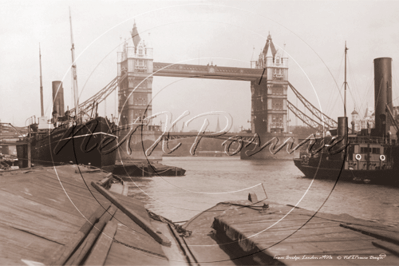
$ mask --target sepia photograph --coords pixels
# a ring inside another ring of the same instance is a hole
[[[0,1],[0,265],[130,265],[134,266],[167,265],[173,266],[224,265],[399,265],[399,69],[395,66],[399,56],[399,1],[187,0],[86,0],[80,1],[58,0]]]

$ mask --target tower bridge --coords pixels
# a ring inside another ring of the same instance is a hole
[[[251,131],[258,134],[277,133],[288,133],[287,116],[289,110],[308,126],[318,131],[324,131],[337,126],[337,122],[323,113],[305,98],[288,80],[288,60],[283,51],[276,50],[269,33],[264,48],[256,61],[251,61],[250,68],[219,66],[211,64],[205,65],[200,65],[153,62],[153,48],[139,37],[135,23],[132,32],[132,41],[125,41],[122,48],[117,54],[117,77],[111,81],[108,85],[87,100],[79,104],[80,112],[86,115],[96,113],[92,111],[99,103],[103,101],[114,91],[118,88],[118,110],[121,118],[120,125],[125,126],[131,124],[139,117],[152,116],[152,82],[154,76],[231,80],[249,81],[251,94]],[[296,108],[287,98],[287,91],[289,87],[295,95],[312,115],[311,117]],[[74,115],[76,109],[71,109],[69,114]]]
[[[152,116],[152,82],[154,76],[195,78],[249,81],[251,93],[251,129],[253,133],[263,134],[268,133],[287,133],[287,111],[288,67],[288,60],[283,51],[276,50],[269,33],[266,44],[257,61],[253,61],[250,68],[218,66],[213,64],[201,65],[162,63],[153,61],[153,48],[138,36],[136,24],[134,24],[132,32],[132,41],[125,41],[121,51],[118,51],[118,59],[119,97],[119,109],[122,125],[132,124],[137,118]]]
[[[114,90],[118,89],[118,109],[120,116],[119,125],[122,129],[133,125],[135,121],[152,115],[152,88],[153,78],[157,76],[209,79],[248,81],[251,94],[251,131],[261,136],[276,136],[287,137],[292,136],[289,132],[287,115],[289,110],[307,125],[318,131],[324,131],[336,127],[337,122],[325,115],[301,95],[288,80],[288,59],[283,50],[277,50],[274,45],[270,34],[268,35],[265,46],[255,61],[250,61],[250,68],[221,66],[210,64],[205,65],[179,64],[153,61],[153,49],[151,45],[140,38],[135,22],[132,31],[132,39],[124,42],[117,54],[117,77],[96,94],[79,105],[80,112],[89,114],[95,106],[109,96]],[[287,88],[291,88],[295,95],[310,112],[312,117],[308,116],[287,100]],[[185,138],[192,134],[180,134],[171,132],[168,136],[169,139]],[[71,115],[76,111],[72,108]],[[141,139],[137,139],[138,144]]]
[[[254,81],[259,80],[263,73],[263,69],[243,68],[233,67],[229,67],[213,65],[202,65],[180,64],[174,64],[154,62],[153,65],[153,76],[176,77],[210,79],[238,80],[243,81]]]

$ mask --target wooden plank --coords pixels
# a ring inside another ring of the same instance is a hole
[[[88,216],[97,208],[98,204],[93,198],[82,197],[78,196],[71,196],[69,199],[62,191],[52,190],[53,191],[36,189],[34,190],[30,189],[28,193],[32,195],[25,195],[22,193],[22,197],[20,197],[21,193],[17,192],[13,194],[22,201],[34,206],[34,205],[51,208],[53,208],[58,211],[58,215],[61,212],[74,216],[69,220],[74,219],[74,217],[78,219],[82,217],[82,214]],[[61,215],[60,220],[63,221],[62,217]],[[0,194],[4,193],[0,191]],[[72,204],[70,200],[70,198],[72,200]],[[104,205],[106,203],[101,203]],[[54,214],[50,216],[54,216]],[[77,226],[79,226],[80,222]]]
[[[252,239],[264,245],[270,245],[280,241],[284,240],[284,242],[296,243],[301,244],[299,243],[310,242],[315,243],[329,241],[350,241],[354,239],[362,241],[362,240],[373,241],[372,237],[353,234],[342,232],[328,232],[324,234],[313,235],[309,236],[305,234],[300,235],[294,234],[291,237],[287,234],[275,234],[267,233],[258,235],[249,239]]]
[[[97,183],[101,186],[105,186],[103,185],[105,184],[111,180],[112,178],[112,173],[107,174],[102,180]]]
[[[92,228],[94,224],[98,222],[99,218],[110,208],[110,204],[105,207],[99,206],[96,210],[81,227],[79,231],[75,234],[65,246],[64,250],[59,254],[54,257],[49,258],[46,264],[53,265],[63,265],[69,258],[75,250],[76,250],[83,240],[88,234]]]
[[[321,226],[306,226],[302,227],[300,226],[296,226],[280,228],[272,228],[274,227],[269,228],[265,226],[261,226],[255,227],[257,226],[235,225],[230,225],[228,221],[221,220],[220,222],[225,223],[228,227],[232,227],[238,231],[249,236],[249,235],[262,234],[270,235],[281,236],[289,234],[293,234],[296,236],[309,236],[322,235],[326,234],[344,232],[348,234],[348,231],[338,226],[339,225],[325,227]],[[354,232],[350,232],[349,234],[357,235],[362,236],[361,234]]]
[[[69,180],[70,182],[61,181],[61,182],[57,179],[53,179],[43,178],[43,176],[38,175],[33,178],[32,177],[28,178],[29,175],[26,175],[27,178],[23,180],[19,180],[19,182],[13,182],[11,181],[1,186],[1,189],[9,191],[13,193],[17,191],[25,192],[31,190],[34,192],[38,190],[40,191],[45,190],[51,192],[51,190],[64,191],[68,193],[82,194],[90,195],[88,188],[91,187],[83,184],[79,185],[79,182]],[[28,193],[22,193],[23,195]]]
[[[162,249],[162,246],[144,231],[143,233],[138,232],[127,227],[125,225],[119,224],[117,232],[114,238],[117,242],[121,243],[130,247],[145,251],[154,254],[165,257],[164,253]]]
[[[333,254],[344,253],[358,254],[356,253],[360,251],[372,249],[374,248],[370,240],[359,240],[355,238],[350,239],[352,240],[340,241],[320,241],[316,242],[314,241],[310,242],[310,244],[317,248],[321,250],[326,254],[330,252]],[[375,254],[379,250],[377,249],[372,253]]]
[[[121,224],[132,230],[140,234],[147,234],[145,230],[137,224],[124,213],[122,211],[118,211],[113,218]]]
[[[25,216],[33,215],[42,217],[45,219],[55,220],[55,222],[66,223],[75,226],[79,226],[81,223],[82,217],[72,216],[65,212],[45,205],[39,204],[37,202],[31,201],[27,199],[19,197],[13,194],[6,192],[0,190],[0,201],[2,203],[0,207],[2,213],[7,214],[10,210],[13,214],[17,214],[19,210]],[[12,222],[16,221],[9,215],[3,215],[0,219]]]
[[[65,240],[65,234],[68,234],[76,230],[78,226],[69,224],[53,218],[31,211],[27,208],[18,208],[12,207],[5,205],[0,205],[0,212],[4,214],[0,216],[0,223],[14,228],[18,230],[25,231],[32,234],[48,239],[48,240],[62,244]]]
[[[344,224],[340,224],[340,226],[356,231],[360,232],[364,234],[372,236],[379,239],[385,240],[399,244],[399,233],[390,231],[372,228],[363,226],[355,225]]]
[[[0,224],[0,265],[22,265],[21,259],[23,259],[40,262],[44,262],[47,254],[51,254],[56,251],[59,247],[63,246],[57,243],[35,235],[6,226]]]
[[[19,186],[11,188],[0,188],[2,190],[6,189],[10,193],[14,194],[49,207],[55,208],[62,211],[67,212],[76,216],[81,216],[80,212],[84,214],[91,213],[98,205],[98,201],[104,205],[109,202],[102,195],[93,189],[95,199],[87,189],[81,192],[79,191],[67,191],[67,195],[59,186],[48,188],[48,186],[40,184],[30,184],[28,183],[23,186]]]
[[[180,238],[182,242],[182,245],[188,248],[188,255],[192,254],[190,257],[196,258],[190,260],[193,264],[196,262],[202,265],[248,265],[248,263],[237,258],[243,257],[247,258],[249,256],[241,250],[237,250],[237,243],[228,239],[220,238],[215,234],[211,227],[216,215],[217,217],[224,212],[230,206],[225,204],[219,204],[201,213],[193,218],[187,223],[183,227],[188,230],[192,231],[191,237],[184,238],[186,237]]]
[[[172,265],[166,258],[162,257],[146,252],[132,248],[117,242],[112,242],[111,248],[104,264],[105,265],[135,265],[139,266],[146,265],[153,265],[151,266],[159,265],[168,266]]]
[[[85,265],[103,265],[105,261],[109,251],[115,235],[118,225],[117,221],[114,220],[116,219],[113,219],[107,223],[104,229],[99,238],[96,242],[87,259],[84,264]]]
[[[302,223],[292,223],[288,224],[288,222],[282,222],[277,225],[265,224],[267,225],[261,224],[251,224],[250,222],[238,224],[230,223],[230,220],[225,220],[221,219],[220,222],[226,223],[229,227],[233,227],[239,231],[243,233],[253,235],[262,232],[269,232],[278,234],[280,232],[284,233],[287,232],[294,232],[299,231],[296,233],[305,234],[317,234],[325,232],[329,232],[330,230],[334,230],[334,228],[339,228],[337,229],[342,231],[337,225],[333,226],[331,225],[327,226],[323,226],[323,224],[311,225],[305,225],[304,227]]]
[[[5,174],[0,180],[0,214],[0,229],[6,241],[2,241],[0,251],[5,256],[0,256],[0,265],[9,264],[10,259],[15,264],[22,264],[21,259],[40,262],[46,262],[59,257],[65,249],[64,245],[76,236],[74,234],[85,221],[84,216],[89,216],[98,206],[97,200],[110,205],[108,200],[90,186],[87,188],[85,181],[89,183],[94,180],[99,180],[105,173],[101,175],[89,174],[93,177],[82,180],[82,176],[71,173],[74,169],[70,166],[65,166],[64,169],[71,168],[60,172],[58,176],[62,181],[63,188],[56,175],[47,168],[37,168],[29,170],[29,174],[19,171]],[[19,236],[18,240],[12,237]],[[93,193],[98,199],[93,198]],[[73,202],[71,204],[68,195]],[[55,264],[51,262],[47,264]]]
[[[228,245],[233,242],[237,243],[243,251],[249,252],[259,250],[272,257],[276,255],[282,256],[295,255],[332,254],[346,253],[363,254],[366,252],[372,252],[368,254],[378,254],[379,250],[374,248],[371,243],[372,237],[363,235],[363,237],[356,232],[347,232],[339,226],[339,222],[327,219],[298,214],[294,215],[289,215],[274,225],[282,216],[271,212],[272,220],[266,218],[267,214],[259,212],[255,212],[244,209],[238,210],[228,210],[215,219],[213,226],[220,234],[225,234],[230,240],[226,240],[221,245]],[[316,262],[310,260],[308,264],[302,263],[304,265],[319,265],[320,261]],[[284,263],[296,265],[296,261],[284,260]],[[263,232],[261,231],[272,225],[273,226]],[[339,265],[339,261],[332,264]]]
[[[118,194],[110,192],[110,194],[114,196],[119,202],[128,208],[132,209],[142,218],[148,222],[152,221],[151,220],[147,211],[147,210],[142,202],[130,197],[125,196]]]
[[[52,168],[48,167],[43,169],[37,170],[32,171],[29,175],[24,175],[26,179],[34,183],[50,184],[55,185],[61,188],[60,183],[65,187],[71,187],[71,191],[75,189],[79,188],[87,190],[90,186],[90,182],[94,181],[98,181],[107,175],[102,172],[94,175],[92,174],[82,174],[84,175],[74,173],[74,168],[71,166],[63,166],[61,167],[56,167],[57,172]],[[21,177],[21,174],[17,175]]]
[[[376,240],[372,242],[372,244],[391,253],[397,255],[395,256],[399,256],[399,246],[395,244],[385,241]]]
[[[98,221],[98,222],[94,224],[86,238],[85,238],[83,242],[75,251],[72,255],[66,262],[64,265],[80,265],[83,261],[96,240],[98,236],[102,231],[106,223],[112,218],[115,213],[117,209],[113,204],[110,209],[105,212]]]
[[[183,237],[180,237],[174,226],[168,223],[164,223],[159,221],[153,221],[156,225],[168,238],[172,240],[172,244],[171,248],[167,248],[163,249],[164,252],[169,260],[175,262],[173,263],[177,265],[190,266],[200,266],[197,261],[184,242]]]
[[[151,236],[159,243],[166,246],[170,246],[171,242],[165,237],[164,236],[159,234],[155,231],[150,223],[142,218],[141,216],[136,214],[133,210],[127,208],[119,202],[116,198],[103,188],[97,185],[96,183],[92,182],[92,186],[94,187],[109,200],[123,212],[136,223],[140,226]]]

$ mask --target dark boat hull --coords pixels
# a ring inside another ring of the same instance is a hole
[[[138,162],[134,164],[125,164],[121,165],[121,164],[116,165],[112,174],[121,175],[124,180],[130,180],[130,177],[138,177],[161,176],[184,176],[186,170],[182,168],[173,166],[169,166],[156,163]]]
[[[294,162],[296,166],[307,178],[339,180],[346,181],[352,181],[359,182],[380,184],[399,185],[399,174],[397,170],[393,169],[384,169],[369,171],[371,170],[352,170],[337,168],[327,168],[311,166],[303,163],[302,159],[296,158]]]
[[[46,134],[38,135],[32,144],[32,161],[34,164],[47,165],[56,165],[69,163],[90,165],[101,168],[111,168],[115,165],[116,150],[110,150],[110,146],[114,146],[115,140],[111,144],[106,146],[105,143],[115,138],[111,128],[104,118],[98,117],[83,124],[66,128],[56,128],[51,132]]]

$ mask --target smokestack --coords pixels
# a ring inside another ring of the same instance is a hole
[[[63,91],[62,82],[60,81],[53,81],[52,84],[53,105],[53,111],[57,111],[58,116],[64,116],[64,95]]]
[[[338,125],[337,134],[339,137],[344,136],[346,136],[348,131],[348,118],[346,117],[338,117]]]
[[[390,130],[391,122],[387,115],[386,106],[388,105],[391,111],[393,109],[392,104],[392,59],[387,57],[382,58],[378,58],[374,59],[374,69],[375,91],[375,134],[382,137],[386,135],[389,130]]]

